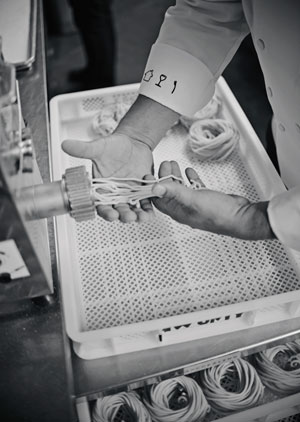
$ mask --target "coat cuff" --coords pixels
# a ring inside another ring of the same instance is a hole
[[[140,87],[140,94],[152,99],[182,115],[191,116],[197,111],[205,106],[213,96],[215,87],[215,81],[211,72],[204,63],[185,51],[169,45],[160,43],[155,43],[151,50]]]
[[[269,222],[274,233],[281,242],[287,246],[296,250],[300,251],[300,187],[297,187],[280,194],[271,199],[269,203],[268,210]]]

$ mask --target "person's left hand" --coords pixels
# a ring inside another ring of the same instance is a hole
[[[148,146],[143,143],[131,138],[129,135],[120,134],[116,132],[106,137],[101,137],[89,142],[74,140],[65,140],[62,145],[62,149],[67,153],[75,157],[93,160],[93,177],[101,177],[136,178],[141,179],[152,170],[153,160],[152,152]],[[133,207],[126,203],[113,206],[111,205],[98,205],[97,210],[98,214],[106,220],[111,221],[119,220],[123,222],[128,223],[135,221],[143,222],[152,219],[153,215],[152,204],[147,198],[141,201],[141,207]]]
[[[191,227],[211,232],[249,240],[269,239],[275,237],[272,231],[268,220],[267,211],[268,202],[251,203],[248,199],[235,195],[230,195],[208,189],[206,189],[195,170],[189,167],[186,171],[186,175],[189,181],[193,181],[204,188],[197,191],[185,186],[177,181],[165,181],[154,185],[152,192],[157,197],[153,199],[154,205],[161,211],[180,223],[188,225]],[[159,171],[159,177],[171,175],[182,177],[178,163],[174,161],[166,161],[161,164]],[[148,179],[153,177],[147,176]]]

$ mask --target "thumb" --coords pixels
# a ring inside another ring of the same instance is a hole
[[[67,139],[69,140],[64,140],[61,146],[62,146],[63,151],[72,156],[79,158],[90,159],[94,159],[96,155],[95,141],[90,141],[90,142],[75,140],[71,140]],[[99,143],[100,139],[96,141]]]
[[[180,191],[182,190],[183,186],[176,183],[170,182],[172,183],[158,183],[153,186],[152,191],[153,195],[154,195],[160,198],[174,199],[179,197],[181,196],[181,192]]]

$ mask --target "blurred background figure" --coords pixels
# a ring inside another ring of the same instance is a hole
[[[77,82],[81,85],[83,89],[91,89],[112,86],[115,84],[115,55],[116,51],[115,44],[115,34],[111,7],[112,5],[112,0],[69,0],[73,10],[74,20],[80,33],[86,56],[86,66],[81,69],[75,69],[71,71],[69,76],[72,81]]]
[[[62,93],[73,92],[88,89],[137,82],[141,79],[146,61],[152,45],[156,39],[166,11],[169,6],[174,5],[176,0],[44,0],[44,7],[46,26],[48,89],[49,98]]]

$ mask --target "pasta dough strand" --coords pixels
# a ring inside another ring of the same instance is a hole
[[[209,402],[215,410],[221,413],[226,413],[234,411],[244,410],[245,408],[254,406],[262,399],[264,392],[264,387],[258,375],[253,366],[243,359],[236,359],[232,361],[225,362],[207,369],[200,373],[200,380],[205,395]],[[237,391],[230,391],[221,384],[228,379],[232,378],[235,373],[238,378],[238,387]]]
[[[300,391],[300,344],[297,340],[293,342],[271,348],[258,353],[254,357],[258,372],[265,386],[267,386],[270,390],[279,395],[287,395],[296,393]],[[281,359],[282,364],[278,363]]]
[[[191,378],[184,376],[166,380],[165,380],[157,384],[152,385],[150,390],[149,397],[144,398],[144,402],[154,422],[200,422],[206,415],[209,412],[210,408],[204,395],[199,385]],[[179,406],[181,401],[184,405],[177,409],[170,408],[170,402],[175,394],[178,396],[177,401]]]
[[[169,175],[156,180],[146,180],[134,178],[92,178],[92,192],[95,202],[95,206],[102,205],[117,205],[121,203],[127,203],[134,206],[144,199],[153,197],[152,190],[153,185],[162,181],[171,179],[179,181],[183,183],[183,179],[173,175]],[[193,189],[199,189],[200,185],[193,181],[189,187]]]
[[[216,119],[212,120],[199,120],[192,125],[189,131],[188,144],[191,150],[195,155],[195,156],[201,160],[225,160],[232,153],[236,146],[239,139],[239,134],[233,124],[223,119]]]
[[[138,393],[134,392],[123,392],[121,393],[104,397],[97,400],[93,410],[93,422],[114,422],[117,415],[120,411],[123,406],[125,406],[125,412],[129,413],[130,422],[151,422],[151,418],[149,413],[143,404],[139,399]]]

